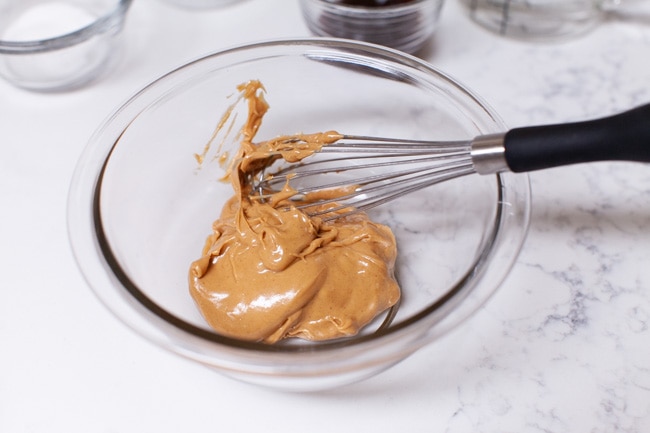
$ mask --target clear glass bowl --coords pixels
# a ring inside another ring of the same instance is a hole
[[[83,86],[98,77],[112,65],[119,50],[119,35],[132,0],[36,0],[28,1],[0,0],[0,75],[15,86],[38,91],[61,91]]]
[[[299,0],[303,16],[308,27],[317,36],[345,38],[369,42],[383,45],[409,53],[417,53],[431,38],[437,27],[444,0],[412,0],[381,6],[362,6],[350,4],[335,0]]]
[[[233,194],[230,185],[219,181],[224,169],[213,159],[199,170],[193,153],[201,152],[230,103],[237,84],[257,78],[265,85],[270,108],[256,138],[270,138],[281,134],[335,129],[344,133],[424,139],[462,139],[505,129],[493,111],[469,91],[425,62],[400,52],[365,43],[332,39],[310,39],[265,42],[227,50],[196,60],[156,80],[125,103],[97,130],[80,158],[71,185],[68,213],[70,239],[79,267],[97,296],[117,317],[147,339],[178,354],[210,366],[233,378],[285,390],[316,390],[348,384],[377,374],[445,334],[475,312],[499,286],[514,262],[527,231],[529,215],[529,184],[527,175],[467,176],[414,193],[375,209],[371,217],[392,227],[398,243],[397,274],[404,296],[392,323],[384,328],[371,326],[356,337],[320,343],[291,341],[275,345],[244,342],[215,334],[205,323],[189,296],[187,277],[189,264],[197,258],[224,201]],[[221,152],[232,151],[237,143],[223,142]]]

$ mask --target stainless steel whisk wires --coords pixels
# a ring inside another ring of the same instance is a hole
[[[354,208],[354,212],[365,211],[385,203],[405,194],[445,181],[470,174],[492,172],[503,165],[492,162],[500,154],[484,150],[500,143],[500,135],[481,137],[472,141],[436,142],[412,140],[397,140],[376,137],[344,135],[340,140],[321,149],[317,158],[303,163],[291,164],[272,173],[261,172],[253,187],[259,196],[264,197],[268,191],[278,191],[289,181],[299,192],[294,198],[297,208],[305,210],[311,216],[331,215],[324,220],[338,218],[337,211]],[[341,193],[328,198],[300,204],[310,193],[341,189]],[[318,210],[309,209],[333,203],[338,205]],[[336,177],[328,176],[333,172],[340,174]]]
[[[262,197],[282,189],[287,182],[298,192],[294,195],[295,207],[305,210],[307,214],[329,220],[369,209],[428,186],[471,174],[487,175],[503,172],[525,172],[579,163],[601,161],[625,161],[650,162],[650,103],[631,110],[605,118],[573,123],[515,128],[503,133],[483,135],[464,141],[419,141],[347,135],[336,142],[325,146],[316,154],[297,164],[291,164],[272,173],[266,172],[255,182],[253,194]],[[335,192],[328,195],[327,190]]]

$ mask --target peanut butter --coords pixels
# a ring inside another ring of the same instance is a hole
[[[207,322],[217,333],[244,340],[272,343],[288,337],[297,337],[315,341],[355,335],[376,316],[398,302],[400,291],[393,274],[396,252],[395,238],[388,227],[371,221],[364,212],[327,221],[312,217],[297,208],[291,198],[296,193],[289,186],[265,200],[254,197],[250,179],[279,157],[291,162],[299,161],[340,138],[340,134],[333,132],[282,137],[255,144],[254,138],[269,107],[264,99],[262,86],[257,80],[240,85],[239,90],[248,103],[248,117],[243,130],[240,148],[227,175],[235,194],[223,207],[220,217],[213,223],[212,234],[207,238],[201,257],[192,263],[189,274],[190,293]]]

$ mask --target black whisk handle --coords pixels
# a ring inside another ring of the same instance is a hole
[[[625,112],[604,118],[574,123],[516,128],[506,132],[504,139],[504,156],[511,172],[524,172],[579,163],[602,161],[627,161],[650,162],[650,103]]]

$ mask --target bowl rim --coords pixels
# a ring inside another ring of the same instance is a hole
[[[78,44],[87,40],[110,29],[124,17],[134,0],[118,0],[114,8],[105,13],[89,24],[76,30],[61,35],[43,39],[38,39],[21,41],[7,40],[0,39],[0,54],[33,54],[62,49]]]
[[[360,51],[364,56],[375,55],[388,57],[394,62],[432,74],[458,90],[477,105],[498,124],[503,124],[493,110],[477,96],[457,81],[422,59],[396,50],[370,43],[336,38],[309,37],[269,40],[239,45],[212,53],[189,62],[155,79],[121,105],[93,134],[79,160],[70,186],[68,208],[68,230],[73,252],[78,266],[92,290],[107,308],[138,333],[150,340],[157,340],[135,326],[108,304],[93,282],[93,276],[86,268],[88,259],[103,261],[103,270],[114,272],[109,278],[116,278],[135,305],[131,305],[141,315],[152,315],[169,330],[174,332],[181,331],[184,336],[237,351],[242,350],[250,353],[281,354],[319,354],[335,352],[341,349],[367,348],[391,338],[399,338],[406,331],[422,325],[427,330],[446,318],[458,303],[451,305],[451,301],[461,300],[471,292],[471,287],[464,284],[473,279],[486,265],[502,232],[500,227],[508,210],[503,199],[503,177],[512,174],[499,174],[494,176],[499,196],[497,211],[488,241],[483,243],[483,249],[463,276],[446,294],[414,315],[398,323],[370,334],[302,345],[269,344],[245,341],[220,335],[208,329],[199,327],[179,318],[154,302],[133,283],[119,265],[101,229],[101,212],[100,207],[101,183],[110,155],[132,120],[121,118],[137,103],[139,98],[184,69],[217,56],[226,56],[230,53],[286,45],[304,45],[308,47],[342,49],[349,50],[348,56]],[[513,256],[500,277],[499,284],[507,275],[524,242],[528,227],[530,208],[530,187],[527,175],[518,175],[524,185],[525,201],[522,205],[523,222]],[[81,244],[88,241],[80,238],[78,223],[89,216],[92,220],[92,235],[94,246],[103,256],[92,259],[84,257]],[[119,120],[123,127],[111,144],[104,143],[104,157],[101,161],[95,154],[101,146],[96,146],[106,128]],[[427,343],[419,340],[403,348],[402,352],[411,352]],[[190,353],[191,349],[183,348],[180,353],[191,358],[204,358],[205,354]],[[495,292],[496,286],[472,311],[476,310]],[[158,341],[176,353],[180,350],[172,344]],[[92,177],[92,185],[81,183],[81,179]],[[93,166],[100,169],[92,173]],[[451,327],[464,321],[464,317]]]

